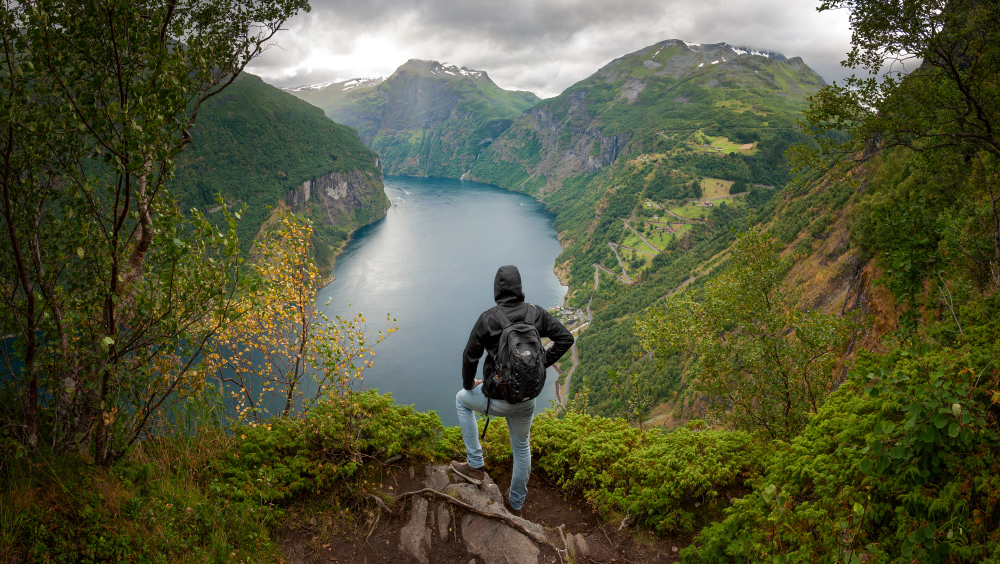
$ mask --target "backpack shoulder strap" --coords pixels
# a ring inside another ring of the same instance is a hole
[[[494,317],[500,324],[502,329],[506,329],[508,327],[512,324],[506,316],[500,309],[499,306],[493,306],[490,310]]]
[[[524,323],[534,325],[537,320],[539,315],[538,311],[538,307],[531,303],[527,303],[528,308],[525,316]]]

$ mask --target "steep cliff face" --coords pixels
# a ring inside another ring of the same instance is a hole
[[[307,212],[315,217],[317,210],[330,226],[365,225],[384,216],[389,206],[389,201],[385,194],[381,178],[369,172],[354,170],[346,172],[333,172],[304,182],[287,193],[284,200],[286,205],[295,212]]]
[[[524,113],[473,165],[466,178],[543,196],[558,188],[564,179],[581,174],[593,173],[613,163],[632,137],[630,130],[609,136],[596,125],[592,116],[588,116],[586,106],[579,102],[582,96],[573,96],[568,110],[561,117],[559,110],[544,102]]]
[[[252,75],[244,74],[220,96],[209,100],[203,107],[197,126],[191,131],[195,142],[179,157],[176,177],[168,187],[184,206],[208,210],[210,218],[222,218],[216,198],[245,209],[237,227],[242,248],[247,252],[276,205],[283,202],[313,220],[317,258],[325,268],[353,230],[383,216],[389,204],[382,189],[382,174],[379,157],[363,144],[355,130],[330,120],[321,110],[274,87]]]

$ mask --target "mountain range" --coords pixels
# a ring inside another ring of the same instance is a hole
[[[356,128],[362,140],[380,155],[386,174],[458,178],[468,170],[482,151],[512,124],[515,119],[540,100],[530,92],[504,90],[496,85],[485,72],[437,62],[414,59],[406,62],[386,79],[358,79],[308,87],[291,88],[286,91],[321,108],[333,120]]]

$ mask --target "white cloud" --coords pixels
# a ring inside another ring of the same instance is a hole
[[[543,97],[554,96],[577,81],[582,80],[613,59],[666,39],[681,39],[696,43],[727,43],[743,47],[780,52],[789,57],[799,56],[829,82],[851,73],[838,65],[851,45],[846,11],[816,13],[817,1],[789,0],[630,0],[512,0],[502,3],[484,0],[369,0],[362,2],[343,0],[313,0],[313,12],[297,15],[275,39],[280,47],[269,50],[248,69],[273,84],[286,86],[370,76],[387,76],[409,58],[438,60],[486,71],[503,88],[530,90]]]

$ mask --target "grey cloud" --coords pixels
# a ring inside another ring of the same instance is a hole
[[[295,17],[276,38],[281,47],[267,52],[250,69],[270,82],[282,86],[361,76],[387,75],[409,58],[436,59],[487,71],[501,87],[534,91],[544,97],[555,95],[613,59],[664,39],[676,38],[701,43],[725,42],[799,56],[829,81],[850,73],[838,65],[849,47],[850,34],[845,13],[815,13],[817,2],[798,0],[627,0],[616,2],[601,0],[511,0],[499,3],[494,0],[372,0],[361,2],[342,0],[313,0],[312,12]]]

